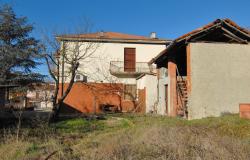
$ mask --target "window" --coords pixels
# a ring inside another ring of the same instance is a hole
[[[135,67],[136,69],[136,49],[134,48],[124,48],[124,71],[127,72],[134,72],[136,71]]]
[[[137,90],[135,89],[137,89],[136,84],[126,84],[124,87],[124,99],[127,100],[132,100],[130,101],[136,100],[136,94]]]

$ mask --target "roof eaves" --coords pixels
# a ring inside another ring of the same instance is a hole
[[[165,48],[165,49],[161,51],[158,55],[153,58],[147,63],[152,64],[156,61],[155,60],[159,58],[159,57],[167,52],[167,48]],[[171,45],[171,44],[170,43],[170,45]]]
[[[170,40],[160,39],[126,39],[110,38],[85,38],[79,37],[81,38],[73,37],[65,37],[57,36],[56,39],[60,41],[66,40],[67,41],[80,41],[97,42],[127,42],[131,43],[134,42],[139,43],[143,43],[160,44],[165,44],[170,42]]]
[[[204,32],[204,28],[208,29],[209,28],[214,27],[214,25],[216,22],[218,26],[218,22],[222,22],[220,21],[222,20],[218,19],[217,20],[203,27],[199,28],[181,36],[178,38],[177,38],[168,45],[166,49],[161,52],[155,57],[152,59],[151,59],[149,63],[151,64],[155,63],[158,59],[170,50],[175,44],[180,42],[184,40],[190,39],[193,36],[202,32]]]
[[[215,20],[215,21],[208,24],[200,28],[194,30],[188,33],[183,35],[183,36],[180,37],[175,40],[177,42],[179,42],[185,39],[189,39],[195,35],[199,34],[212,28],[217,27],[222,24],[223,20],[219,19]]]
[[[229,19],[218,19],[206,25],[205,26],[192,31],[176,39],[170,43],[165,50],[161,52],[155,57],[149,61],[150,64],[155,63],[157,60],[158,59],[166,53],[175,45],[178,43],[179,43],[184,40],[187,41],[192,37],[199,34],[203,32],[205,32],[211,29],[219,26],[223,24],[221,23],[224,23],[229,26],[232,27],[237,30],[241,32],[246,36],[250,37],[250,35],[249,31],[246,30],[239,26],[235,23]]]
[[[224,22],[225,24],[237,30],[242,34],[250,38],[250,32],[247,30],[237,25],[236,23],[229,19],[225,19]]]
[[[177,43],[175,39],[174,41],[173,41],[162,51],[155,57],[151,59],[148,63],[151,64],[155,63],[159,58],[165,54]]]

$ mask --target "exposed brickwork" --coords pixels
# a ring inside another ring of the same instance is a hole
[[[170,104],[170,113],[169,115],[174,117],[177,116],[177,93],[176,88],[177,84],[176,73],[176,64],[170,60],[167,65],[168,65],[168,71],[169,83],[170,91],[171,91],[169,96]]]
[[[124,101],[122,97],[122,92],[123,84],[98,83],[84,83],[78,82],[73,85],[73,86],[69,94],[65,100],[64,99],[65,106],[66,108],[62,109],[66,112],[70,112],[72,111],[84,113],[101,113],[102,111],[100,107],[102,105],[111,105],[116,106],[119,112],[120,111],[125,112],[130,111],[134,109],[134,104],[136,103],[129,101]],[[65,85],[64,83],[64,92],[68,86],[67,82]],[[60,84],[59,93],[62,93],[61,92],[61,86]],[[59,97],[60,99],[60,94],[59,95],[58,99]]]
[[[191,44],[187,45],[186,50],[187,64],[187,92],[189,96],[191,92],[191,57],[190,56],[191,52],[190,47],[191,49],[190,45]]]

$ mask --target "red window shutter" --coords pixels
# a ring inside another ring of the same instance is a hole
[[[136,52],[135,48],[124,48],[124,71],[127,72],[135,72],[136,70]]]

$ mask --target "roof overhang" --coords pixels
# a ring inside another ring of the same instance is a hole
[[[157,56],[153,58],[147,63],[152,64],[156,61],[154,60],[157,60],[161,55],[166,54],[167,50],[167,48],[166,48],[160,52]]]
[[[171,40],[155,39],[148,40],[142,39],[126,39],[104,38],[89,38],[73,37],[66,37],[56,36],[56,39],[59,41],[69,41],[76,42],[74,41],[83,42],[90,42],[107,43],[129,43],[146,44],[154,44],[163,45],[167,44],[171,42]]]
[[[170,53],[173,48],[180,48],[181,45],[187,45],[188,43],[195,42],[209,42],[211,43],[216,42],[237,43],[244,44],[248,44],[250,41],[250,33],[247,29],[242,28],[232,21],[228,19],[217,19],[217,20],[203,27],[199,28],[180,37],[176,39],[169,44],[166,49],[161,52],[148,63],[153,63],[157,64],[165,60],[167,55]]]

